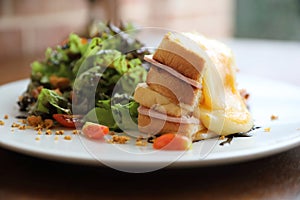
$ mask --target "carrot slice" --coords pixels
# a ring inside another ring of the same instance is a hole
[[[171,150],[188,150],[191,146],[192,142],[190,141],[192,140],[187,137],[186,136],[173,133],[166,133],[168,134],[163,134],[163,135],[159,137],[154,140],[153,147],[154,149]]]

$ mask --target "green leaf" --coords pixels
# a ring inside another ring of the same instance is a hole
[[[71,112],[69,108],[68,107],[68,100],[63,97],[59,95],[54,91],[47,89],[42,89],[40,95],[39,93],[38,99],[36,103],[36,105],[32,111],[33,112],[39,112],[43,113],[50,114],[50,105],[56,108],[56,113],[62,113],[71,114]]]

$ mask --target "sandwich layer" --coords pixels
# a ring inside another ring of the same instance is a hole
[[[202,86],[201,82],[194,80],[183,75],[172,68],[168,66],[158,62],[157,61],[153,59],[153,55],[145,55],[144,58],[144,60],[158,68],[162,69],[168,72],[172,75],[192,86],[201,89],[202,87]]]
[[[164,113],[171,116],[178,117],[184,116],[186,115],[190,115],[194,112],[194,108],[191,106],[183,104],[182,103],[176,104],[173,102],[168,98],[153,90],[145,83],[140,83],[136,88],[134,95],[134,98],[136,102],[145,107],[150,108],[157,111],[161,113]]]
[[[197,119],[193,118],[188,118],[184,117],[178,118],[170,117],[168,116],[143,107],[139,107],[138,124],[139,131],[150,135],[154,135],[158,133],[164,134],[165,133],[176,133],[185,135],[196,141],[197,140],[207,139],[213,137],[217,136],[215,133],[209,132],[207,130]]]
[[[172,102],[177,104],[180,103],[191,105],[193,107],[197,106],[198,103],[201,96],[201,89],[197,88],[196,88],[176,77],[172,75],[166,71],[159,68],[153,67],[151,67],[148,73],[147,77],[146,82],[152,90],[153,90],[170,99]]]
[[[159,46],[153,55],[153,59],[161,63],[170,67],[187,77],[197,81],[200,81],[202,75],[201,74],[204,67],[206,58],[205,53],[196,43],[187,37],[181,34],[177,33],[167,33],[164,37]]]

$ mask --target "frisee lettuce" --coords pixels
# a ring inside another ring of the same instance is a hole
[[[133,28],[130,26],[117,27],[111,24],[106,24],[100,23],[98,31],[93,38],[85,39],[73,33],[69,35],[67,40],[54,48],[47,48],[45,55],[45,59],[41,61],[36,61],[32,63],[31,81],[25,93],[23,94],[24,98],[17,103],[20,105],[20,110],[25,110],[32,114],[41,115],[44,117],[51,117],[54,113],[77,114],[88,115],[84,118],[91,120],[90,111],[95,110],[97,115],[106,117],[99,117],[98,122],[107,125],[111,128],[116,130],[120,128],[114,118],[112,118],[112,113],[123,113],[127,108],[133,117],[137,118],[137,103],[131,99],[129,103],[123,102],[111,105],[112,99],[117,99],[112,95],[125,93],[129,97],[133,94],[135,86],[140,82],[145,81],[147,71],[143,66],[143,56],[149,53],[138,40],[134,38],[134,32],[127,33],[126,30]],[[57,80],[64,78],[68,80],[69,86],[60,88],[58,84],[53,84],[53,76]],[[37,97],[33,95],[40,91]],[[58,90],[61,95],[53,91]],[[120,121],[126,122],[125,118]]]

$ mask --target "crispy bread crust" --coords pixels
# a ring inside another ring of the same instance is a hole
[[[151,67],[148,73],[148,75],[146,81],[150,88],[155,91],[170,99],[171,102],[178,104],[179,102],[193,106],[197,104],[201,94],[201,89],[196,88],[181,80],[167,72],[161,69],[155,67]]]
[[[144,115],[139,113],[138,118],[138,123],[139,131],[143,133],[151,134],[164,133],[169,133],[171,132],[184,134],[188,136],[192,136],[189,134],[193,134],[198,131],[198,129],[199,125],[195,124],[189,124],[177,123],[168,121],[164,121],[160,119],[154,118],[147,115]]]
[[[153,90],[144,83],[138,85],[135,91],[134,96],[135,101],[136,101],[140,104],[148,108],[150,108],[162,113],[166,113],[166,114],[171,116],[178,117],[185,115],[187,115],[192,112],[193,112],[193,109],[190,109],[190,111],[187,110],[178,104],[177,104],[173,102],[168,98]]]
[[[178,35],[180,34],[174,35],[170,33],[166,34],[155,53],[154,52],[153,58],[159,62],[171,67],[177,71],[185,76],[194,80],[200,81],[201,77],[201,73],[205,63],[204,59],[194,52],[186,47],[182,45],[182,43],[178,37],[186,37]],[[198,45],[195,42],[194,45]]]

